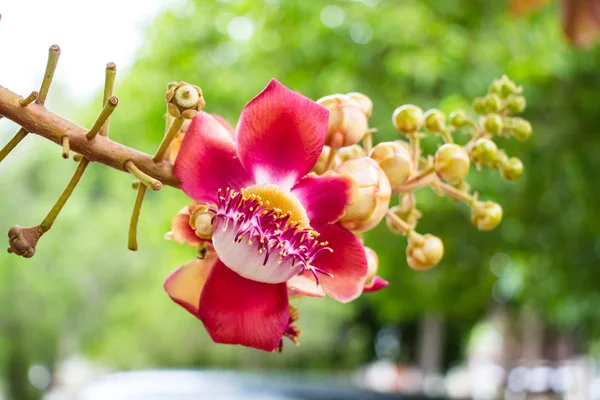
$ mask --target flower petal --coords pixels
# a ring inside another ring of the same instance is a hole
[[[329,111],[311,100],[287,88],[277,81],[273,79],[263,91],[246,105],[241,115],[236,131],[237,152],[241,162],[259,184],[272,183],[289,189],[315,165],[324,145],[328,123]]]
[[[191,313],[197,315],[201,294],[207,279],[217,259],[216,253],[213,252],[208,254],[204,259],[197,258],[177,269],[168,276],[163,285],[165,290],[172,300],[183,307]]]
[[[232,139],[235,140],[235,131],[234,129],[228,121],[223,117],[217,114],[210,114],[213,118],[217,120],[227,131]]]
[[[283,335],[287,328],[290,316],[286,283],[269,284],[253,281],[242,277],[224,265],[221,261],[217,261],[214,266],[202,293],[198,315],[202,321],[213,340],[218,343],[238,344],[268,351],[274,351],[279,345]]]
[[[364,285],[363,293],[372,292],[374,292],[382,289],[388,286],[389,282],[385,280],[378,276],[375,276],[370,283]]]
[[[180,244],[184,244],[186,243],[191,246],[197,246],[204,241],[209,241],[200,238],[195,234],[195,230],[191,228],[189,220],[192,211],[196,204],[192,204],[184,207],[172,220],[171,227],[171,239]]]
[[[350,302],[361,295],[368,271],[366,255],[363,244],[355,235],[338,225],[333,224],[319,225],[314,224],[313,228],[320,234],[319,241],[326,241],[333,252],[322,252],[312,264],[322,271],[333,275],[333,277],[318,273],[319,279],[328,295],[341,302]]]
[[[216,120],[206,112],[200,112],[193,120],[184,137],[174,167],[174,174],[181,182],[181,189],[193,199],[199,202],[216,202],[218,188],[224,189],[228,187],[235,190],[251,185],[253,181],[249,173],[244,169],[239,160],[235,155],[235,144],[227,130]]]
[[[292,193],[298,198],[305,208],[308,216],[311,223],[333,223],[343,216],[345,212],[345,206],[352,203],[356,196],[358,188],[356,182],[351,176],[344,174],[339,174],[332,171],[329,171],[323,175],[310,174],[298,182],[292,189]]]
[[[317,286],[314,276],[308,271],[306,271],[294,277],[287,281],[288,290],[289,289],[301,295],[312,297],[324,297],[325,295],[324,291],[322,286]]]

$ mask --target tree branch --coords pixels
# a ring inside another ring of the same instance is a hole
[[[120,171],[127,172],[125,164],[128,160],[132,161],[139,170],[167,185],[178,188],[180,182],[173,176],[173,165],[167,160],[160,160],[155,162],[151,156],[113,141],[103,135],[97,135],[92,141],[86,138],[88,130],[61,117],[49,111],[44,107],[34,102],[24,107],[19,102],[24,98],[0,85],[0,115],[22,126],[26,131],[36,134],[62,146],[64,136],[68,137],[71,150],[82,155],[90,161],[104,164]]]

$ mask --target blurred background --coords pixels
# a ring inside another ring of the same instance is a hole
[[[182,193],[168,189],[148,195],[141,214],[138,253],[127,251],[127,227],[135,196],[130,176],[93,164],[32,260],[0,252],[0,399],[67,398],[107,372],[147,369],[207,369],[289,373],[302,379],[327,377],[378,391],[458,398],[600,398],[600,379],[595,370],[600,350],[600,178],[600,48],[571,46],[564,33],[565,10],[558,2],[467,0],[183,0],[163,2],[10,0],[0,5],[0,84],[23,94],[38,88],[50,44],[61,44],[62,54],[47,107],[84,126],[90,126],[99,111],[105,62],[115,61],[119,70],[115,92],[121,103],[111,120],[111,138],[152,154],[164,134],[164,94],[167,82],[184,80],[202,86],[209,112],[221,114],[234,125],[244,104],[274,78],[314,99],[333,93],[363,92],[375,103],[370,125],[379,129],[375,142],[396,138],[390,116],[397,106],[408,103],[447,111],[469,107],[472,98],[485,94],[489,82],[505,73],[524,88],[534,135],[527,143],[505,142],[507,152],[524,160],[526,174],[516,183],[504,182],[495,171],[472,172],[469,181],[482,197],[502,204],[505,218],[498,230],[483,234],[470,224],[468,207],[436,197],[430,190],[419,191],[420,230],[443,238],[447,252],[439,267],[419,274],[405,265],[405,238],[389,234],[384,224],[367,235],[366,244],[379,252],[379,275],[391,282],[388,288],[343,305],[331,300],[302,299],[299,304],[302,335],[299,348],[286,342],[283,354],[270,354],[234,346],[214,345],[200,323],[173,303],[161,288],[165,276],[195,255],[193,249],[163,240],[173,216],[188,201]],[[60,159],[58,147],[38,137],[30,137],[0,165],[0,229],[39,224],[74,171],[75,163]],[[6,143],[17,128],[1,119],[0,142]],[[527,14],[520,11],[531,3],[549,3]]]

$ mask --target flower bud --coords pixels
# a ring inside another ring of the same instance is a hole
[[[491,201],[481,202],[477,201],[472,207],[471,220],[474,225],[476,225],[479,230],[484,231],[489,231],[494,229],[501,223],[503,211],[500,205]]]
[[[354,202],[346,206],[346,213],[340,220],[341,225],[345,228],[351,231],[362,232],[372,229],[382,220],[386,213],[388,208],[391,194],[391,189],[390,184],[384,172],[379,165],[373,159],[366,157],[349,160],[341,164],[336,170],[339,173],[345,173],[353,177],[357,184],[357,195]]]
[[[519,114],[523,112],[525,110],[526,106],[526,101],[525,97],[521,96],[512,96],[507,100],[506,107],[506,108],[510,114]]]
[[[370,98],[365,95],[361,93],[356,92],[352,92],[347,94],[347,95],[361,105],[363,111],[367,117],[367,118],[371,117],[372,114],[373,104]]]
[[[199,205],[195,207],[190,216],[190,225],[195,231],[197,236],[203,239],[211,239],[213,231],[213,226],[212,221],[215,213],[211,211],[207,205]]]
[[[501,134],[503,127],[503,121],[501,116],[497,114],[490,114],[485,117],[483,125],[485,131],[491,134],[496,135]]]
[[[450,113],[448,117],[448,120],[450,124],[451,125],[458,129],[468,125],[469,122],[465,113],[463,110],[455,110]]]
[[[485,110],[486,114],[493,113],[497,113],[501,110],[502,106],[502,102],[500,98],[497,94],[487,94],[483,99],[483,106]]]
[[[368,131],[368,126],[367,115],[364,110],[362,105],[347,95],[337,94],[324,97],[318,100],[317,103],[328,109],[330,112],[326,142],[327,145],[335,149],[356,144],[361,140]]]
[[[365,156],[365,152],[363,148],[358,144],[354,144],[354,145],[346,147],[342,147],[337,153],[340,159],[340,163],[351,159],[360,158]]]
[[[378,270],[378,257],[376,253],[372,248],[364,247],[366,255],[367,261],[367,275],[366,279],[365,284],[370,284],[373,279],[376,275]]]
[[[392,118],[393,124],[397,131],[404,134],[411,134],[419,130],[423,123],[423,111],[418,107],[414,105],[408,104],[397,108],[394,112]]]
[[[473,102],[472,107],[475,112],[480,115],[485,115],[486,113],[485,102],[484,104],[483,98],[479,97],[476,97]]]
[[[452,184],[457,183],[464,179],[468,173],[470,168],[470,162],[469,157],[465,149],[458,145],[448,143],[441,146],[435,153],[434,165],[436,173],[447,182]]]
[[[317,162],[311,171],[319,175],[323,174],[325,171],[326,165],[330,151],[332,151],[330,147],[325,145],[322,150]],[[330,168],[334,169],[341,164],[340,157],[336,154]]]
[[[424,270],[429,269],[437,265],[443,257],[444,251],[444,246],[442,240],[435,236],[430,234],[421,235],[417,234],[414,234],[409,236],[408,244],[406,249],[407,261],[410,267],[416,270]]]
[[[521,92],[521,89],[511,80],[505,74],[501,79],[501,89],[500,93],[501,97],[506,98],[512,94],[517,94]]]
[[[509,180],[515,180],[519,178],[523,173],[524,167],[522,161],[518,158],[512,157],[503,163],[502,163],[500,167],[501,174],[504,179]]]
[[[396,142],[383,142],[378,144],[371,150],[370,157],[377,162],[387,177],[392,188],[398,187],[405,182],[412,173],[413,169],[411,155],[407,148]]]
[[[496,144],[491,139],[483,138],[479,138],[475,143],[471,150],[471,156],[474,162],[484,164],[489,164],[495,162],[497,159],[498,148]]]
[[[532,134],[532,127],[530,123],[526,120],[518,117],[508,118],[506,122],[506,130],[511,133],[513,137],[519,141],[524,141],[528,139]]]
[[[197,86],[189,84],[185,82],[180,82],[176,84],[170,85],[166,95],[166,100],[168,104],[168,111],[171,116],[176,117],[182,115],[187,119],[192,119],[196,114],[196,113],[204,108],[206,104],[202,94],[202,90]]]
[[[446,117],[444,113],[439,110],[435,109],[431,109],[424,113],[424,126],[427,131],[433,133],[439,133],[445,131],[445,123]]]

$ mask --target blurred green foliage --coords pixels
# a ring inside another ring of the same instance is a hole
[[[79,351],[119,368],[173,366],[349,368],[371,360],[373,335],[382,324],[413,322],[426,312],[442,314],[454,331],[452,347],[461,345],[461,338],[495,301],[504,303],[517,312],[522,305],[537,307],[547,322],[569,332],[577,330],[583,346],[598,335],[599,230],[600,152],[598,100],[600,51],[579,52],[568,48],[561,36],[556,8],[519,21],[509,18],[505,3],[482,0],[357,1],[217,0],[187,0],[162,13],[146,30],[147,39],[130,71],[120,72],[115,93],[121,104],[111,123],[112,138],[152,154],[164,133],[164,94],[167,82],[184,80],[202,86],[209,112],[221,114],[234,124],[244,104],[274,78],[314,99],[333,93],[363,92],[376,104],[370,125],[379,129],[374,141],[395,139],[390,115],[397,106],[408,102],[449,112],[457,108],[468,109],[472,98],[484,94],[490,81],[505,73],[524,87],[529,106],[525,116],[533,123],[534,135],[527,143],[502,142],[509,155],[522,158],[527,171],[517,183],[504,182],[496,172],[473,173],[469,180],[481,197],[503,204],[505,219],[498,230],[487,233],[478,232],[470,223],[467,208],[425,191],[418,194],[418,204],[424,215],[418,230],[440,236],[446,244],[445,259],[435,270],[417,273],[407,267],[404,254],[405,239],[388,233],[383,224],[365,238],[380,256],[380,274],[391,283],[383,292],[367,295],[347,306],[328,300],[302,300],[300,325],[305,332],[299,349],[287,342],[282,356],[211,343],[200,323],[169,301],[160,284],[170,271],[194,256],[194,250],[162,240],[172,216],[188,201],[182,193],[167,189],[147,197],[140,222],[140,252],[126,251],[127,223],[135,194],[129,189],[130,177],[94,164],[49,234],[41,240],[37,254],[31,261],[0,254],[0,372],[11,377],[17,365],[38,362],[50,365],[58,358]],[[60,160],[58,149],[34,137],[35,152],[25,144],[0,166],[0,186],[4,188],[0,224],[5,229],[16,223],[31,227],[40,221],[58,196],[75,165]],[[99,107],[91,107],[74,119],[90,124]],[[428,138],[426,148],[433,152],[440,141]]]

